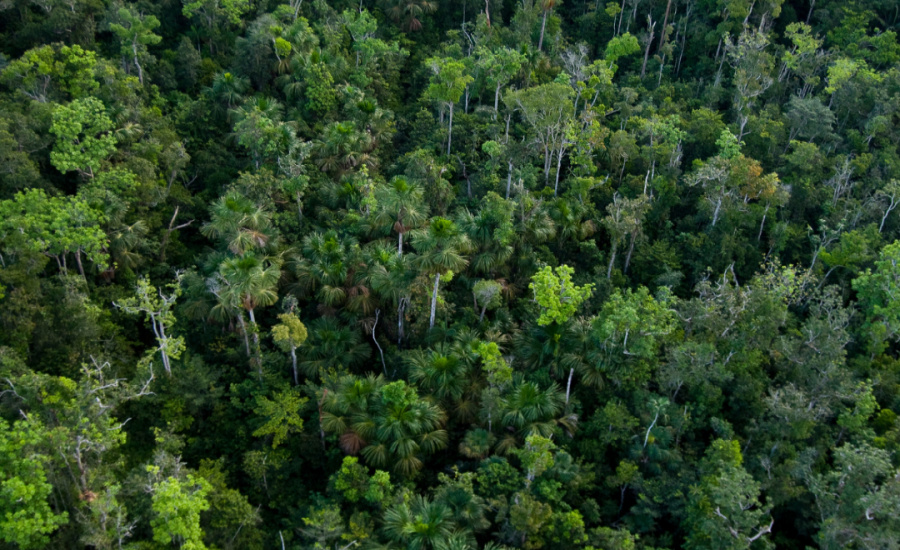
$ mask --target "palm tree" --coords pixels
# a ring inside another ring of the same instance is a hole
[[[362,340],[359,332],[348,327],[335,318],[324,317],[311,322],[308,331],[308,338],[300,350],[301,361],[297,364],[309,378],[318,377],[331,370],[336,370],[342,367],[352,368],[359,364],[370,356],[371,350]]]
[[[320,421],[322,431],[339,435],[339,445],[346,454],[356,455],[367,443],[353,427],[366,434],[372,421],[368,414],[370,400],[380,398],[380,391],[385,383],[383,376],[372,374],[362,377],[347,374],[330,381],[323,390]]]
[[[243,256],[226,259],[220,266],[219,277],[223,284],[222,288],[223,304],[236,305],[248,312],[256,355],[257,366],[261,374],[261,353],[259,341],[259,331],[255,316],[256,308],[272,305],[278,301],[277,285],[281,275],[280,266],[267,258],[258,258],[250,252]]]
[[[442,428],[447,417],[440,407],[429,400],[420,398],[414,388],[407,386],[402,380],[386,385],[382,390],[382,399],[375,404],[373,428],[360,434],[372,443],[362,449],[362,453],[368,462],[377,467],[385,467],[391,464],[396,472],[404,476],[410,476],[422,468],[423,464],[420,456],[434,453],[446,447],[448,442],[447,432]]]
[[[271,214],[263,208],[236,191],[231,191],[219,198],[211,207],[211,219],[201,229],[201,233],[205,236],[212,239],[219,239],[232,253],[240,255],[257,248],[264,249],[273,243],[275,239],[275,232],[271,222]]]
[[[459,223],[472,242],[474,249],[471,262],[472,266],[476,273],[485,274],[493,274],[505,264],[512,256],[515,231],[513,223],[514,209],[514,203],[505,200],[493,193],[489,193],[484,199],[476,216],[466,210],[459,215]]]
[[[393,541],[401,544],[409,550],[428,550],[436,548],[452,536],[454,529],[450,510],[443,504],[429,501],[423,495],[414,495],[409,503],[404,502],[394,505],[384,513],[384,532]]]
[[[421,457],[445,448],[447,444],[447,433],[442,427],[445,421],[445,414],[441,408],[427,399],[420,398],[415,390],[401,381],[385,384],[383,376],[370,374],[366,379],[349,374],[327,382],[322,401],[322,429],[339,436],[341,448],[349,454],[361,453],[373,467],[391,467],[401,475],[408,476],[419,470],[423,465]]]
[[[462,440],[459,445],[459,452],[464,456],[468,458],[481,460],[487,457],[496,438],[487,430],[476,428],[466,432]]]
[[[322,138],[313,143],[313,154],[318,167],[329,173],[337,179],[346,172],[364,164],[370,169],[375,167],[375,159],[370,154],[374,148],[373,142],[368,133],[360,132],[354,123],[349,121],[331,123],[323,131]]]
[[[250,83],[248,78],[233,74],[229,72],[224,73],[218,73],[213,77],[213,81],[211,86],[203,90],[204,94],[217,104],[216,105],[220,112],[228,112],[241,102],[243,95],[249,88]]]
[[[411,301],[411,289],[416,272],[411,268],[415,255],[399,255],[389,247],[377,242],[369,246],[364,252],[365,265],[367,266],[366,275],[366,282],[378,298],[396,306],[397,316],[397,343],[400,344],[404,335],[404,324],[405,312]]]
[[[320,310],[325,314],[332,314],[334,309],[346,306],[350,311],[361,311],[368,314],[375,310],[375,303],[370,297],[369,283],[366,274],[368,264],[354,239],[340,237],[334,230],[323,233],[316,232],[304,237],[301,247],[301,256],[292,262],[292,270],[297,280],[293,286],[294,290],[307,294],[313,293],[320,302]]]
[[[411,32],[422,30],[423,26],[420,18],[425,15],[430,14],[435,12],[437,8],[437,2],[430,0],[382,0],[383,9],[386,15],[391,18],[394,22],[399,24],[404,31]]]
[[[397,176],[391,180],[390,184],[378,188],[375,195],[378,205],[373,222],[378,225],[392,224],[393,229],[398,233],[398,244],[397,251],[398,255],[403,255],[403,237],[406,232],[419,226],[427,219],[427,209],[423,202],[423,192],[422,188],[410,182],[403,176]]]
[[[452,221],[439,217],[435,217],[424,231],[418,232],[414,241],[414,245],[419,252],[418,262],[421,268],[429,275],[434,275],[434,285],[432,295],[429,328],[433,328],[435,320],[437,297],[441,275],[449,271],[459,271],[467,265],[467,261],[462,255],[468,251],[470,246],[468,237],[460,233],[457,226]]]
[[[577,424],[577,416],[573,414],[557,417],[564,409],[564,396],[555,384],[545,389],[541,389],[536,383],[519,381],[509,392],[503,400],[502,405],[502,423],[505,428],[514,430],[519,439],[523,439],[529,435],[536,434],[545,437],[551,437],[555,427],[559,426],[572,434]],[[507,450],[517,442],[508,439],[498,444],[498,450]]]
[[[412,350],[405,358],[409,369],[409,379],[419,387],[429,392],[437,398],[451,403],[460,399],[465,391],[468,380],[468,368],[465,362],[450,350],[444,350],[445,346],[440,346],[439,350]],[[441,353],[446,351],[450,353]]]

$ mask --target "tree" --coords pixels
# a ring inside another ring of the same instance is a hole
[[[645,382],[662,345],[668,336],[675,331],[675,314],[671,307],[673,300],[666,286],[661,288],[657,298],[650,294],[647,288],[639,287],[635,292],[630,289],[615,291],[593,321],[596,358],[591,362],[602,366],[603,371],[619,385],[627,382],[636,385]]]
[[[611,237],[611,243],[610,258],[607,270],[607,279],[611,278],[613,266],[615,262],[617,249],[630,236],[630,243],[625,265],[626,273],[635,243],[641,231],[644,217],[649,207],[649,200],[645,194],[633,199],[622,198],[616,193],[613,197],[613,202],[606,206],[608,215],[601,220]]]
[[[144,314],[149,318],[158,343],[158,347],[166,373],[172,375],[171,369],[170,358],[179,359],[185,348],[183,336],[173,337],[166,333],[167,326],[170,330],[176,321],[173,309],[175,302],[182,292],[179,282],[167,285],[171,293],[167,297],[160,288],[159,292],[146,278],[140,278],[136,287],[135,296],[126,298],[113,304],[129,314]]]
[[[140,83],[144,85],[144,74],[141,59],[145,62],[155,59],[147,53],[147,46],[158,44],[162,38],[152,32],[160,26],[160,22],[155,16],[138,14],[129,8],[123,7],[116,12],[121,23],[111,23],[110,28],[119,38],[121,45],[121,53],[124,59],[130,58],[137,70]]]
[[[398,235],[397,255],[403,255],[403,235],[422,224],[427,218],[427,210],[423,202],[423,191],[421,187],[401,176],[397,176],[386,186],[379,186],[375,192],[375,198],[378,206],[375,213],[374,223],[381,225],[391,224],[393,229]]]
[[[822,549],[831,550],[855,546],[866,547],[889,547],[894,544],[900,520],[896,510],[900,502],[900,483],[887,451],[864,444],[858,445],[845,444],[835,450],[834,467],[821,474],[813,473],[808,462],[804,464],[802,475],[814,497],[821,522],[817,540]]]
[[[47,480],[46,465],[51,459],[39,449],[51,435],[39,422],[27,418],[10,424],[0,418],[0,488],[0,539],[23,550],[42,548],[49,544],[49,535],[68,522],[68,512],[56,513],[47,502],[53,488]]]
[[[297,138],[291,125],[282,121],[282,108],[280,104],[273,100],[262,98],[248,101],[238,109],[231,111],[231,115],[234,120],[234,135],[238,144],[250,151],[253,162],[257,170],[261,167],[261,163],[282,157],[290,150]]]
[[[413,242],[419,254],[417,261],[420,267],[429,275],[434,275],[434,285],[432,293],[429,328],[433,328],[435,320],[438,290],[441,276],[453,271],[460,271],[468,262],[462,255],[467,252],[470,245],[468,238],[460,233],[458,227],[451,221],[444,218],[437,217],[432,219],[426,228],[418,232]]]
[[[395,23],[399,23],[403,30],[409,32],[415,32],[423,29],[421,18],[425,15],[433,13],[437,10],[438,4],[433,0],[379,0],[384,8],[385,12]]]
[[[541,308],[541,313],[537,320],[538,325],[545,326],[554,323],[561,325],[567,322],[574,314],[580,305],[591,296],[594,286],[593,284],[587,284],[579,287],[573,284],[571,279],[574,269],[566,265],[562,265],[554,269],[546,266],[532,276],[532,282],[528,285],[534,294],[534,299]]]
[[[16,89],[27,98],[40,103],[70,99],[81,99],[91,95],[100,87],[95,77],[97,57],[93,51],[83,49],[79,44],[70,45],[55,44],[46,45],[26,51],[20,58],[13,61],[0,73],[0,80]]]
[[[210,221],[201,228],[201,233],[210,238],[219,239],[233,254],[244,254],[257,249],[266,249],[274,240],[276,235],[271,222],[271,214],[264,208],[254,203],[239,192],[231,191],[222,196],[210,207],[211,213]]]
[[[572,144],[567,135],[574,113],[573,101],[575,93],[571,86],[565,83],[556,81],[509,93],[504,97],[504,101],[509,109],[518,111],[532,131],[536,142],[544,151],[544,172],[545,186],[549,181],[549,176],[554,155],[558,155],[557,170],[557,183],[561,159],[566,148]]]
[[[742,465],[743,460],[738,442],[718,439],[713,442],[701,464],[702,477],[699,484],[691,488],[688,521],[689,533],[685,548],[696,549],[710,548],[747,549],[755,542],[771,532],[775,520],[768,518],[768,509],[762,507],[759,501],[760,485],[746,471]]]
[[[550,439],[537,434],[530,434],[525,441],[525,446],[516,452],[526,473],[526,488],[530,487],[535,478],[539,476],[553,466],[554,462],[554,458],[553,451],[556,450],[556,446]]]
[[[390,539],[404,545],[408,548],[416,550],[428,550],[437,547],[452,534],[454,527],[450,517],[450,510],[441,503],[433,502],[420,495],[414,495],[409,503],[400,503],[390,508],[385,512],[384,521],[384,529]]]
[[[13,200],[0,201],[0,247],[13,253],[29,251],[45,254],[56,259],[59,269],[65,274],[67,270],[66,255],[74,253],[81,276],[86,276],[81,259],[82,253],[99,267],[105,268],[108,260],[106,235],[100,227],[105,218],[84,200],[76,196],[63,197],[49,196],[41,189],[31,189],[16,194]]]
[[[257,396],[254,412],[266,421],[252,433],[255,437],[272,436],[272,448],[274,449],[286,441],[290,434],[303,432],[303,420],[300,416],[300,411],[308,400],[307,398],[301,398],[296,389],[275,392],[272,399],[262,395]]]
[[[78,171],[81,175],[92,178],[101,165],[116,149],[117,139],[112,131],[114,126],[112,121],[106,113],[106,108],[100,100],[92,97],[76,100],[67,105],[60,105],[53,112],[53,123],[49,131],[58,138],[50,155],[52,165],[62,172]]]
[[[220,299],[231,307],[240,307],[248,312],[256,356],[256,361],[260,376],[262,375],[261,366],[262,361],[259,340],[259,328],[256,321],[255,312],[256,308],[272,305],[278,301],[277,285],[281,275],[280,265],[267,258],[258,258],[252,252],[243,256],[226,259],[220,266],[218,274],[221,284]],[[238,313],[238,317],[243,327],[243,315]]]
[[[297,366],[297,359],[296,350],[306,341],[308,334],[306,327],[294,313],[286,313],[278,316],[280,323],[272,327],[272,334],[274,342],[284,351],[290,353],[292,361],[292,366],[294,381],[295,385],[299,384]]]
[[[852,285],[856,292],[865,317],[862,333],[869,344],[868,349],[874,355],[886,349],[888,341],[895,340],[900,332],[900,302],[897,298],[900,293],[900,240],[883,247],[875,266],[875,270],[868,269],[852,281]]]
[[[485,313],[489,307],[492,309],[500,305],[501,301],[500,295],[502,288],[501,284],[492,280],[478,280],[473,287],[473,293],[477,305],[481,306],[481,311],[479,317],[479,322],[483,321]]]
[[[737,138],[726,129],[717,142],[720,148],[720,154],[699,165],[698,169],[688,177],[687,182],[689,186],[699,186],[703,189],[706,207],[711,210],[711,227],[715,226],[723,213],[731,209],[743,209],[750,200],[765,199],[771,200],[778,193],[780,182],[776,173],[764,174],[759,162],[740,153],[740,143]]]
[[[483,72],[488,83],[494,86],[494,106],[495,118],[498,111],[501,88],[517,75],[526,61],[524,54],[507,47],[503,47],[493,50],[481,46],[476,52],[476,67]]]
[[[425,62],[433,74],[430,79],[429,85],[424,94],[425,99],[437,102],[441,105],[441,118],[443,122],[443,110],[445,106],[449,111],[447,155],[450,156],[452,141],[453,119],[455,103],[459,101],[467,86],[474,81],[473,77],[467,73],[467,66],[463,63],[450,58],[444,58],[432,57]]]
[[[149,487],[152,497],[152,508],[154,516],[151,522],[154,541],[163,544],[175,544],[185,550],[203,550],[207,548],[203,542],[203,531],[200,525],[200,514],[211,507],[206,497],[210,489],[209,482],[201,477],[187,474],[181,479],[170,477],[158,479],[161,469],[157,466],[147,466],[151,479],[156,478]]]

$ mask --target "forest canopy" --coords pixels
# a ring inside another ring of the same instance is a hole
[[[0,549],[192,550],[387,549],[432,550],[897,549],[900,535],[900,17],[897,2],[864,0],[274,0],[1,0],[0,5]]]

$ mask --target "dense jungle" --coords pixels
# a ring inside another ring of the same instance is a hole
[[[120,0],[0,0],[0,549],[392,550],[900,549],[900,41],[900,1],[891,0]]]

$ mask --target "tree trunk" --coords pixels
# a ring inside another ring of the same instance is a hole
[[[641,81],[644,78],[649,55],[650,48],[652,44],[655,34],[655,27],[656,23],[651,21],[648,15],[649,29],[649,33],[648,42],[645,51],[640,77]]]
[[[402,256],[403,240],[403,233],[402,231],[398,231],[398,255]]]
[[[566,396],[565,401],[566,405],[568,405],[573,377],[575,368],[571,368],[569,373],[566,390]]]
[[[143,87],[144,80],[142,68],[138,60],[137,48],[135,43],[133,43],[133,52],[134,56],[133,60],[136,67],[138,71],[139,81]]]
[[[661,40],[657,52],[660,53],[662,48],[665,44],[666,32],[666,28],[671,6],[672,0],[668,0],[663,22]]]
[[[722,198],[719,198],[716,203],[716,206],[714,210],[712,224],[710,224],[714,227],[718,221],[720,209],[721,209],[722,202]]]
[[[453,116],[454,110],[454,103],[450,103],[449,118],[448,140],[447,153],[448,157],[450,155],[452,139]]]
[[[261,362],[261,351],[258,330],[258,326],[255,320],[254,308],[248,309],[248,311],[253,333],[254,350],[256,355],[255,360],[260,379],[262,378]]]
[[[245,342],[245,347],[247,356],[250,357],[251,353],[250,348],[249,338],[245,321],[244,322],[243,314],[238,310],[238,318],[244,338]]]
[[[498,81],[495,91],[495,103],[494,101],[495,118],[498,113],[499,107],[499,97],[501,86],[501,82]]]
[[[295,385],[299,385],[298,376],[296,349],[295,347],[292,347],[291,352],[292,364],[293,374]]]
[[[769,208],[770,208],[770,204],[767,204],[762,219],[757,239],[758,243],[761,239],[761,236],[763,232],[764,226]]]
[[[611,250],[611,254],[610,261],[608,266],[607,279],[609,280],[611,277],[611,273],[615,259],[616,253],[617,244],[618,243],[614,242]]]
[[[539,41],[538,48],[539,53],[542,49],[542,45],[544,37],[546,23],[547,17],[549,10],[544,10],[543,14],[542,23]]]
[[[158,331],[160,339],[161,348],[165,348],[168,341],[168,338],[165,332],[165,325],[160,321],[155,321],[155,315],[151,317],[154,325],[158,326]],[[170,360],[164,349],[160,349],[161,356],[166,374],[171,376],[171,369]]]
[[[554,190],[554,197],[556,197],[558,192],[558,187],[561,169],[561,163],[565,148],[565,140],[559,151],[557,157],[557,165],[555,181]]]
[[[510,196],[511,182],[512,177],[513,165],[511,159],[508,162],[508,174],[506,190],[506,199],[508,200]]]
[[[634,248],[636,240],[637,234],[633,232],[628,252],[625,261],[623,273],[627,274],[627,273]]]
[[[82,278],[86,279],[85,273],[81,259],[80,248],[78,248],[75,252],[75,257],[79,272],[82,277]]]
[[[483,320],[487,308],[487,304],[485,305],[484,305],[481,311],[479,319],[479,323],[481,323]]]
[[[430,321],[429,330],[433,327],[435,322],[436,308],[437,296],[439,285],[440,277],[440,273],[435,275],[435,279],[432,297],[430,313]]]

